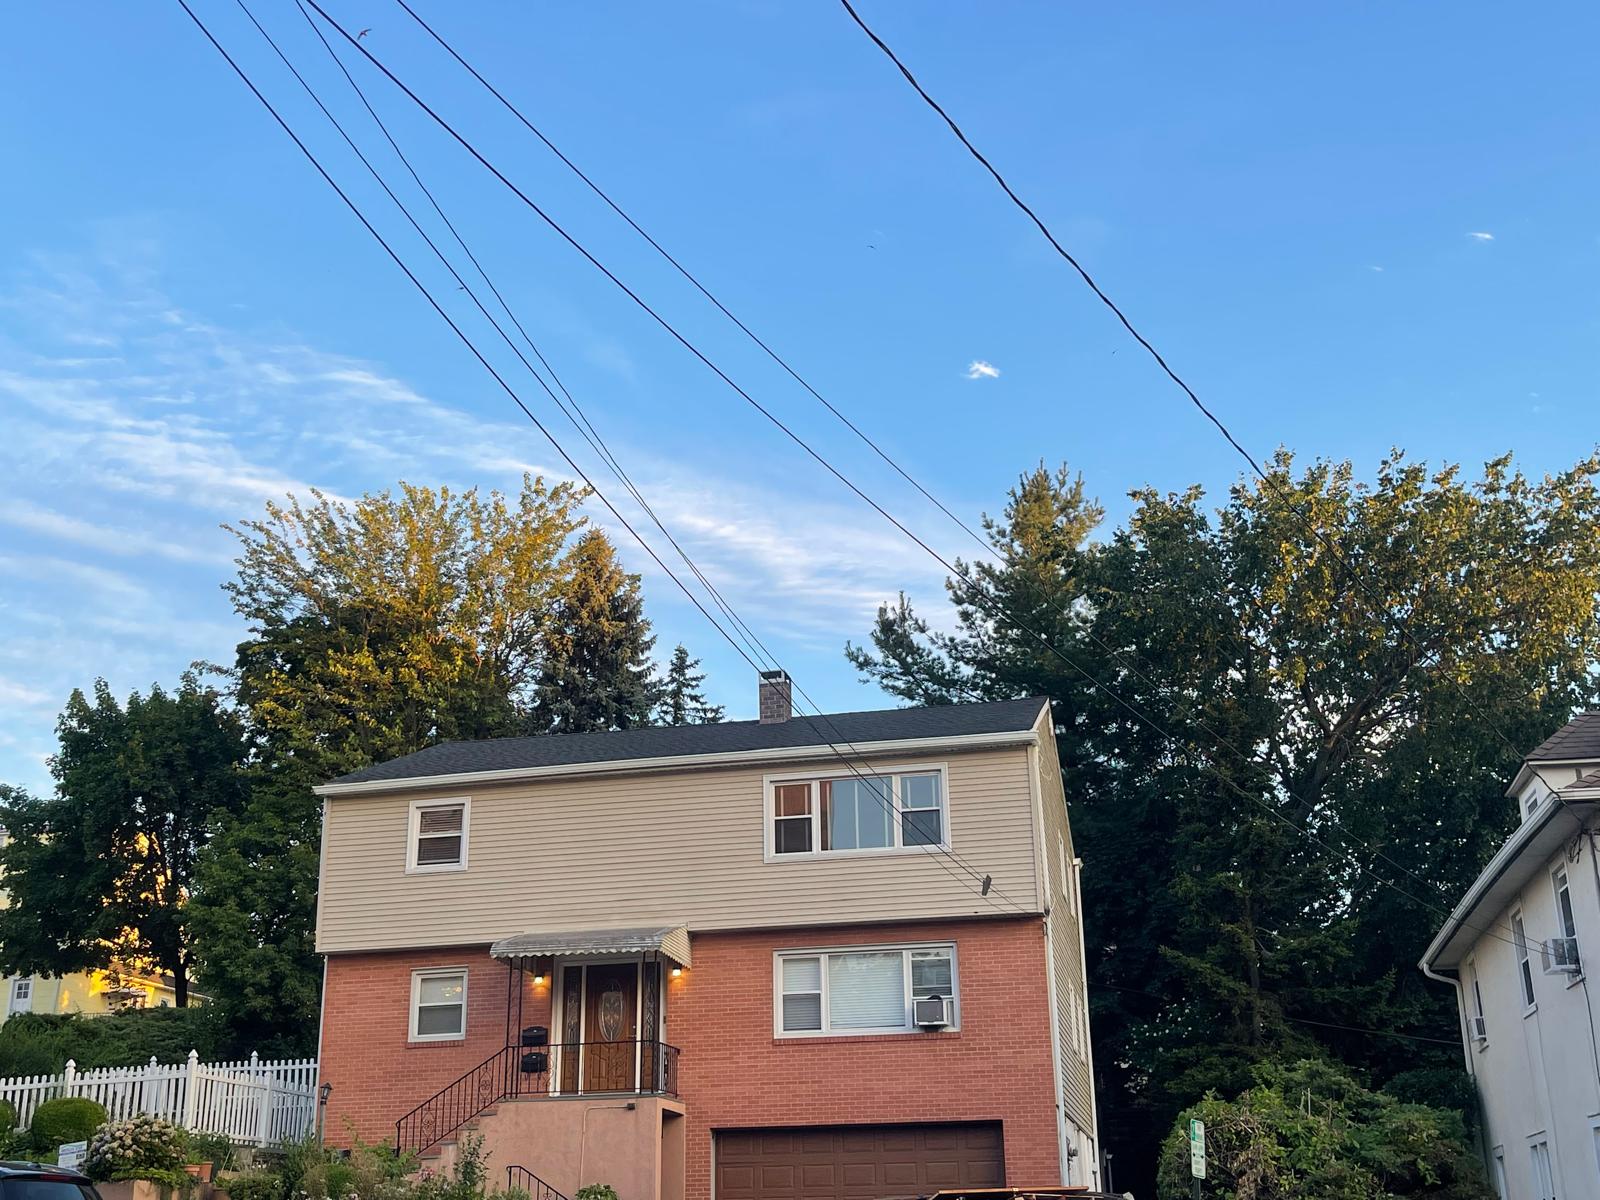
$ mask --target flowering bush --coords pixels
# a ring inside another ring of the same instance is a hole
[[[150,1180],[173,1186],[182,1185],[184,1178],[183,1166],[186,1160],[185,1135],[176,1125],[162,1119],[146,1115],[139,1115],[127,1120],[106,1122],[98,1128],[90,1139],[85,1164],[86,1172],[96,1181]]]

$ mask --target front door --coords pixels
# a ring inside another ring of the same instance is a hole
[[[584,971],[584,1029],[582,1055],[582,1091],[587,1092],[633,1092],[637,1087],[638,1043],[638,963],[633,963],[589,964]]]

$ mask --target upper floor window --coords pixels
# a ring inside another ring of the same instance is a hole
[[[913,1002],[918,999],[939,998],[946,1000],[949,1025],[957,1025],[957,988],[954,946],[937,945],[780,953],[776,957],[775,987],[776,997],[775,1028],[779,1036],[846,1035],[907,1032],[918,1028]]]
[[[778,779],[767,782],[771,854],[781,855],[883,850],[943,845],[948,841],[942,768],[894,773]]]
[[[14,980],[12,984],[8,1010],[9,1014],[31,1011],[32,1003],[32,977],[22,977]]]
[[[469,801],[463,799],[446,801],[418,801],[411,804],[408,843],[407,872],[423,872],[466,869],[467,849],[469,813]]]
[[[1525,1007],[1531,1009],[1536,1002],[1529,950],[1522,914],[1518,912],[1513,914],[1511,921],[1521,989]]]
[[[1579,961],[1576,925],[1567,872],[1565,867],[1559,867],[1551,874],[1555,897],[1555,905],[1559,936],[1568,944],[1559,949],[1560,961],[1567,963],[1574,969],[1579,968]]]
[[[1479,979],[1475,963],[1469,961],[1467,969],[1471,972],[1472,980],[1473,1010],[1471,1024],[1471,1036],[1480,1043],[1487,1041],[1487,1031],[1483,998]]]
[[[459,1040],[465,1036],[467,972],[463,969],[417,970],[412,976],[411,1012],[409,1036],[411,1041]]]

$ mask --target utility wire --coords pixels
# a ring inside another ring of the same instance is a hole
[[[762,351],[796,381],[896,473],[962,530],[986,554],[995,553],[994,547],[910,473],[757,334],[676,257],[665,248],[491,82],[410,6],[407,0],[395,0],[408,15],[597,196]],[[1423,876],[1337,825],[1340,831],[1364,850],[1423,885],[1444,892],[1442,881]],[[1166,694],[1172,690],[1156,682],[1102,639],[1090,627],[1084,626],[1082,632],[1141,680]],[[1196,724],[1247,765],[1258,766],[1258,761],[1196,716]],[[1176,700],[1176,714],[1182,719],[1193,715],[1193,710],[1185,699]],[[1047,597],[1038,597],[1064,618],[1067,614]],[[966,579],[967,586],[977,588],[972,580]]]
[[[969,138],[944,108],[933,98],[884,40],[866,24],[849,0],[839,0],[851,18],[895,66],[924,102],[939,116],[969,153],[984,167],[1015,206],[1023,212],[1057,252],[1071,266],[1100,301],[1244,460],[1264,485],[1271,487],[1299,518],[1304,528],[1326,549],[1354,583],[1376,603],[1373,612],[1386,627],[1391,625],[1382,597],[1375,594],[1335,545],[1315,526],[1305,512],[1260,465],[1255,458],[1140,331],[1079,262]],[[1486,725],[1513,753],[1521,757],[1521,751],[1465,691],[1444,676]],[[1392,629],[1422,657],[1440,652],[1423,650],[1402,623]]]
[[[184,0],[177,0],[187,14],[289,136],[305,156],[378,242],[390,257],[484,367],[557,451],[570,467],[677,586],[717,631],[751,667],[759,671],[761,668],[728,633],[619,511],[540,420],[533,413],[454,320],[450,316],[344,191],[322,166],[319,161],[237,63],[227,52]],[[1008,901],[1020,915],[1028,911],[993,885],[991,878],[978,872],[947,847],[935,847],[918,844],[939,866],[969,890],[973,891],[993,907],[999,909],[998,902],[990,897],[990,892]],[[240,6],[289,67],[332,123],[344,134],[343,129],[310,88],[245,6],[242,0],[238,0]],[[435,252],[443,261],[463,290],[471,291],[438,248],[410,215],[411,214],[378,175],[380,183]],[[829,743],[827,747],[856,776],[868,784],[868,793],[877,796],[873,781],[864,776],[834,744]],[[941,853],[961,863],[981,886],[975,889],[958,875],[940,857]],[[559,400],[530,364],[529,369],[559,405]],[[377,175],[375,170],[345,134],[346,140],[368,168]],[[473,300],[494,325],[493,320],[474,295]],[[826,715],[819,712],[818,717],[832,725]],[[887,806],[889,802],[880,796],[879,800]],[[505,338],[504,331],[495,326]]]
[[[971,582],[966,575],[842,473],[792,429],[746,391],[559,224],[349,32],[326,12],[316,0],[306,0],[310,7],[524,203],[529,208],[715,374],[844,485],[953,574]],[[1448,911],[1415,896],[1329,844],[1238,785],[1209,762],[1199,764],[1229,788],[1276,819],[1373,877],[1419,906],[1448,918]],[[997,613],[985,597],[975,591],[972,598],[999,619],[1007,620],[1032,636],[1097,689],[1176,745],[1185,744],[1099,681],[1032,628],[1003,612]]]

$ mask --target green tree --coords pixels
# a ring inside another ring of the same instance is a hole
[[[92,700],[75,689],[58,721],[59,750],[49,764],[57,786],[52,797],[35,797],[17,789],[3,789],[0,819],[9,836],[0,854],[10,904],[0,912],[0,968],[8,974],[59,974],[117,966],[171,974],[178,1008],[188,1003],[193,956],[189,902],[197,861],[215,824],[242,810],[247,793],[242,768],[249,750],[241,721],[214,691],[188,674],[170,695],[158,686],[119,705],[103,679],[95,683]]]
[[[671,725],[714,723],[724,720],[724,706],[710,704],[702,690],[705,677],[703,672],[698,671],[699,660],[690,658],[685,646],[680,643],[675,648],[666,673],[661,683],[658,714],[662,724]]]
[[[1500,793],[1521,755],[1595,697],[1600,583],[1600,457],[1536,481],[1496,459],[1473,481],[1391,455],[1363,485],[1347,463],[1318,462],[1302,470],[1280,451],[1265,483],[1239,483],[1215,512],[1198,488],[1167,495],[1141,489],[1123,526],[1091,543],[1099,509],[1066,472],[1031,471],[988,531],[998,558],[947,584],[957,614],[954,633],[933,632],[905,599],[880,611],[870,647],[846,647],[863,674],[902,696],[928,702],[1039,693],[1051,696],[1084,871],[1093,1025],[1105,1137],[1121,1164],[1149,1163],[1175,1112],[1214,1087],[1230,1095],[1250,1086],[1252,1065],[1326,1050],[1383,1078],[1397,1062],[1379,1039],[1307,1024],[1314,1021],[1453,1037],[1449,993],[1427,985],[1413,966],[1434,927],[1501,840],[1514,816]],[[1014,626],[1017,618],[1046,635],[1060,656]]]
[[[526,724],[528,733],[563,733],[627,729],[650,724],[660,692],[649,656],[654,640],[644,613],[638,575],[624,572],[609,539],[598,529],[587,530],[573,547],[571,574],[556,602],[552,620],[546,624],[543,671]]]
[[[406,486],[346,503],[317,494],[313,503],[268,504],[265,517],[235,527],[241,545],[237,578],[224,586],[250,629],[227,673],[258,740],[248,809],[223,825],[203,861],[193,907],[203,978],[237,1033],[264,1047],[298,1045],[315,1030],[319,966],[312,946],[321,809],[311,787],[369,763],[404,755],[441,740],[492,736],[514,731],[540,680],[549,622],[573,572],[569,538],[581,526],[579,490],[526,477],[516,497]]]
[[[1159,1162],[1159,1200],[1186,1200],[1191,1192],[1188,1122],[1193,1117],[1205,1121],[1207,1160],[1206,1194],[1237,1200],[1388,1200],[1392,1197],[1426,1197],[1430,1200],[1491,1200],[1492,1196],[1458,1111],[1405,1102],[1383,1092],[1367,1090],[1348,1074],[1322,1061],[1305,1060],[1286,1066],[1257,1068],[1252,1086],[1231,1102],[1209,1096],[1181,1114],[1164,1141]]]

